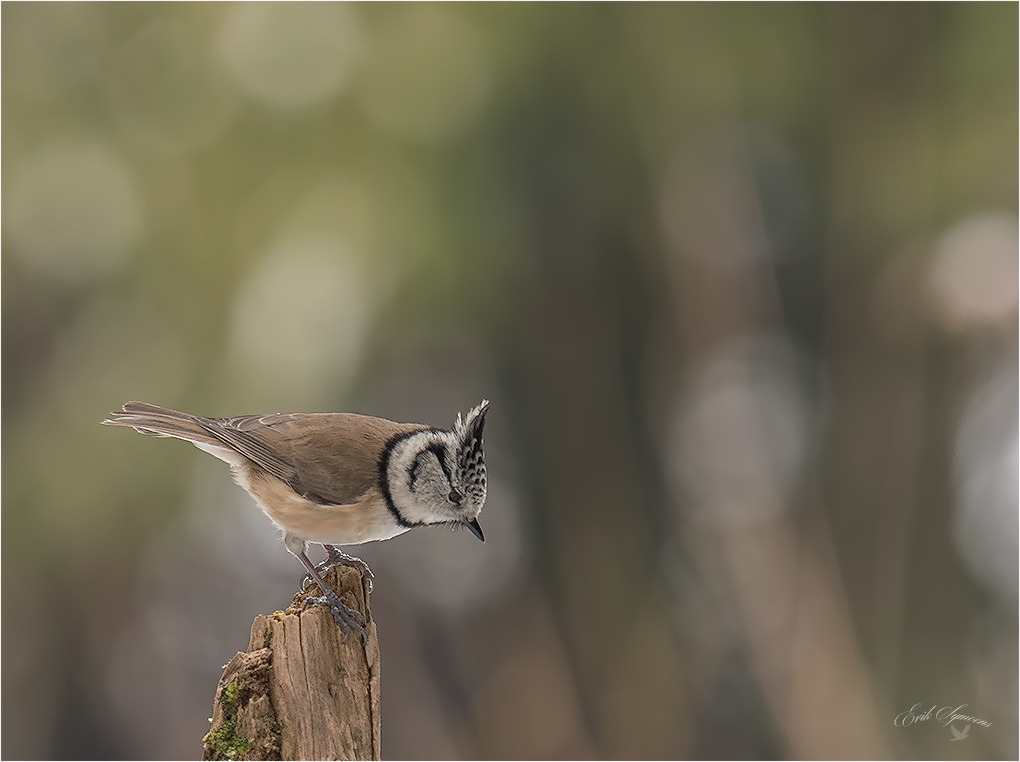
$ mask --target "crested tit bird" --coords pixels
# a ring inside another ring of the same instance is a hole
[[[363,561],[339,551],[335,546],[389,539],[417,526],[436,524],[463,525],[485,541],[477,519],[486,498],[486,471],[481,440],[489,402],[484,400],[462,419],[459,414],[451,431],[418,424],[403,424],[351,413],[248,415],[230,418],[205,418],[141,402],[128,402],[103,424],[133,427],[139,433],[183,439],[231,465],[235,481],[250,494],[266,515],[284,531],[285,547],[303,563],[309,579],[317,583],[324,595],[307,600],[306,605],[326,603],[345,632],[352,626],[364,636],[362,613],[346,606],[319,574],[339,562],[358,567],[371,584],[372,573]],[[322,544],[329,556],[319,567],[313,566],[306,553],[308,542]]]

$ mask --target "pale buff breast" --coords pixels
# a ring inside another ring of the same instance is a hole
[[[343,505],[320,505],[300,496],[282,481],[249,463],[233,470],[237,483],[249,493],[267,516],[288,533],[315,543],[335,545],[347,545],[389,539],[408,530],[397,523],[388,509],[378,486],[370,487],[357,502]]]

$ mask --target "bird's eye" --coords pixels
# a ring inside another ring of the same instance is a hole
[[[451,502],[455,504],[459,504],[462,499],[461,493],[455,489],[452,489],[449,494],[448,498]]]

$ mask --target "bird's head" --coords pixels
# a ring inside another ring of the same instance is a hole
[[[458,416],[452,430],[425,429],[411,434],[396,442],[388,456],[385,471],[392,506],[403,521],[410,525],[442,524],[467,526],[480,540],[484,538],[477,519],[486,499],[487,487],[486,469],[483,450],[483,430],[489,402],[484,400],[464,417]]]

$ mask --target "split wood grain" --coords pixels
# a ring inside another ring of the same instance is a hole
[[[203,738],[204,759],[285,760],[356,760],[381,758],[380,659],[376,626],[371,617],[367,587],[357,570],[340,566],[329,571],[325,581],[338,592],[346,604],[366,614],[366,643],[355,632],[345,636],[326,606],[318,605],[302,611],[305,598],[321,594],[316,584],[297,594],[286,612],[257,616],[252,624],[248,652],[238,652],[226,666],[215,693],[211,731]]]

